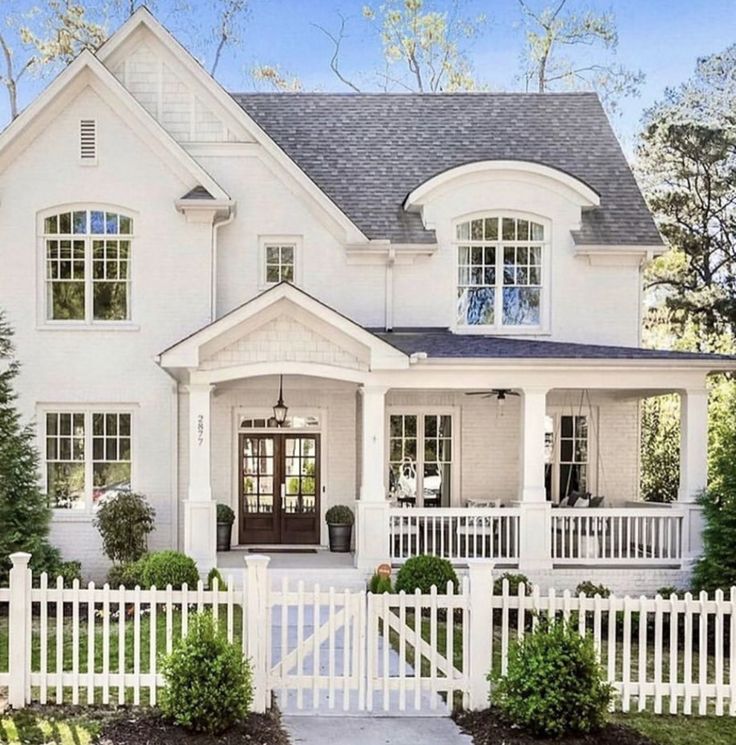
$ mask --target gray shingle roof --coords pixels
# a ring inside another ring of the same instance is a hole
[[[476,358],[531,359],[650,360],[690,361],[695,360],[736,361],[736,357],[690,352],[682,352],[626,347],[560,342],[532,339],[516,339],[486,335],[467,335],[457,334],[445,329],[385,332],[373,329],[375,335],[407,354],[426,353],[429,358]]]
[[[597,96],[592,93],[541,94],[509,93],[409,94],[235,94],[234,99],[370,239],[387,239],[399,243],[434,243],[434,232],[425,230],[418,214],[405,212],[402,205],[409,192],[441,171],[474,161],[506,159],[532,161],[558,169],[577,177],[601,195],[601,207],[584,212],[581,229],[574,237],[578,244],[661,245],[661,239]]]

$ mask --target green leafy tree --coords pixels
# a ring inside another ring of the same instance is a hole
[[[641,494],[644,501],[663,502],[670,502],[677,499],[679,484],[679,443],[680,435],[679,412],[679,397],[675,395],[668,395],[648,398],[642,401],[641,418]]]
[[[528,0],[518,0],[523,18],[525,34],[525,46],[522,56],[522,76],[527,90],[534,89],[541,93],[562,89],[595,89],[610,111],[615,111],[620,97],[638,95],[645,75],[640,71],[631,71],[616,63],[614,56],[618,46],[618,34],[614,15],[610,12],[601,13],[590,10],[577,11],[569,9],[567,0],[558,0],[552,4],[537,7]]]
[[[665,306],[673,312],[673,320],[680,323],[679,332],[688,323],[700,325],[700,340],[708,340],[715,335],[732,334],[736,328],[736,86],[733,79],[736,51],[736,45],[723,53],[699,60],[693,77],[678,87],[667,91],[664,99],[647,112],[637,152],[637,171],[648,202],[655,215],[661,232],[670,250],[652,264],[647,273],[647,286],[657,306]]]
[[[15,356],[12,339],[13,333],[4,313],[0,310],[0,527],[0,583],[6,582],[10,565],[9,555],[15,552],[24,551],[32,554],[32,567],[38,571],[52,571],[60,567],[59,553],[49,545],[47,538],[51,514],[45,495],[40,491],[38,470],[39,456],[36,447],[33,425],[23,422],[17,407],[17,395],[14,389],[14,382],[19,373],[20,366]]]

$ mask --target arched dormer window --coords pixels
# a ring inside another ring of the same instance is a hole
[[[45,289],[45,309],[47,322],[57,321],[87,323],[124,322],[130,320],[130,277],[131,243],[133,235],[133,219],[123,214],[95,209],[76,209],[44,216],[42,225]]]
[[[538,219],[502,214],[490,214],[462,221],[455,225],[455,247],[457,258],[457,287],[456,324],[459,329],[477,327],[487,330],[504,330],[541,329],[544,323],[546,244],[550,228]]]

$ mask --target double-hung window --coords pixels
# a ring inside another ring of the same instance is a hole
[[[452,415],[444,413],[392,413],[389,417],[389,464],[389,489],[391,496],[401,504],[429,507],[450,507],[452,498],[453,460],[453,442]]]
[[[490,216],[466,221],[456,225],[455,240],[457,259],[456,323],[458,327],[484,327],[494,329],[514,329],[541,327],[543,322],[543,269],[545,238],[544,224],[527,219],[503,216]]]
[[[81,408],[45,411],[44,421],[46,489],[50,504],[53,508],[83,511],[90,511],[108,495],[121,491],[129,491],[131,487],[132,414],[126,411],[88,410]]]
[[[131,319],[131,277],[130,268],[133,219],[126,215],[98,210],[75,210],[46,216],[43,221],[43,233],[46,319],[51,322],[59,321],[88,323],[123,322]]]
[[[275,284],[283,281],[294,282],[295,278],[296,244],[292,243],[278,243],[265,243],[265,280],[266,284]]]

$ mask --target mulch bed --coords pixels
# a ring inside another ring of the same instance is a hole
[[[651,739],[628,727],[616,724],[609,724],[603,729],[593,734],[572,736],[554,740],[541,740],[505,722],[494,709],[489,709],[478,712],[457,712],[453,717],[460,728],[473,737],[474,745],[528,745],[553,742],[568,745],[656,745]]]
[[[101,745],[173,745],[241,745],[248,743],[254,745],[289,745],[290,741],[282,726],[278,713],[250,714],[246,720],[223,734],[216,736],[189,732],[167,722],[153,711],[132,716],[123,715],[112,719],[104,725],[97,742]]]

